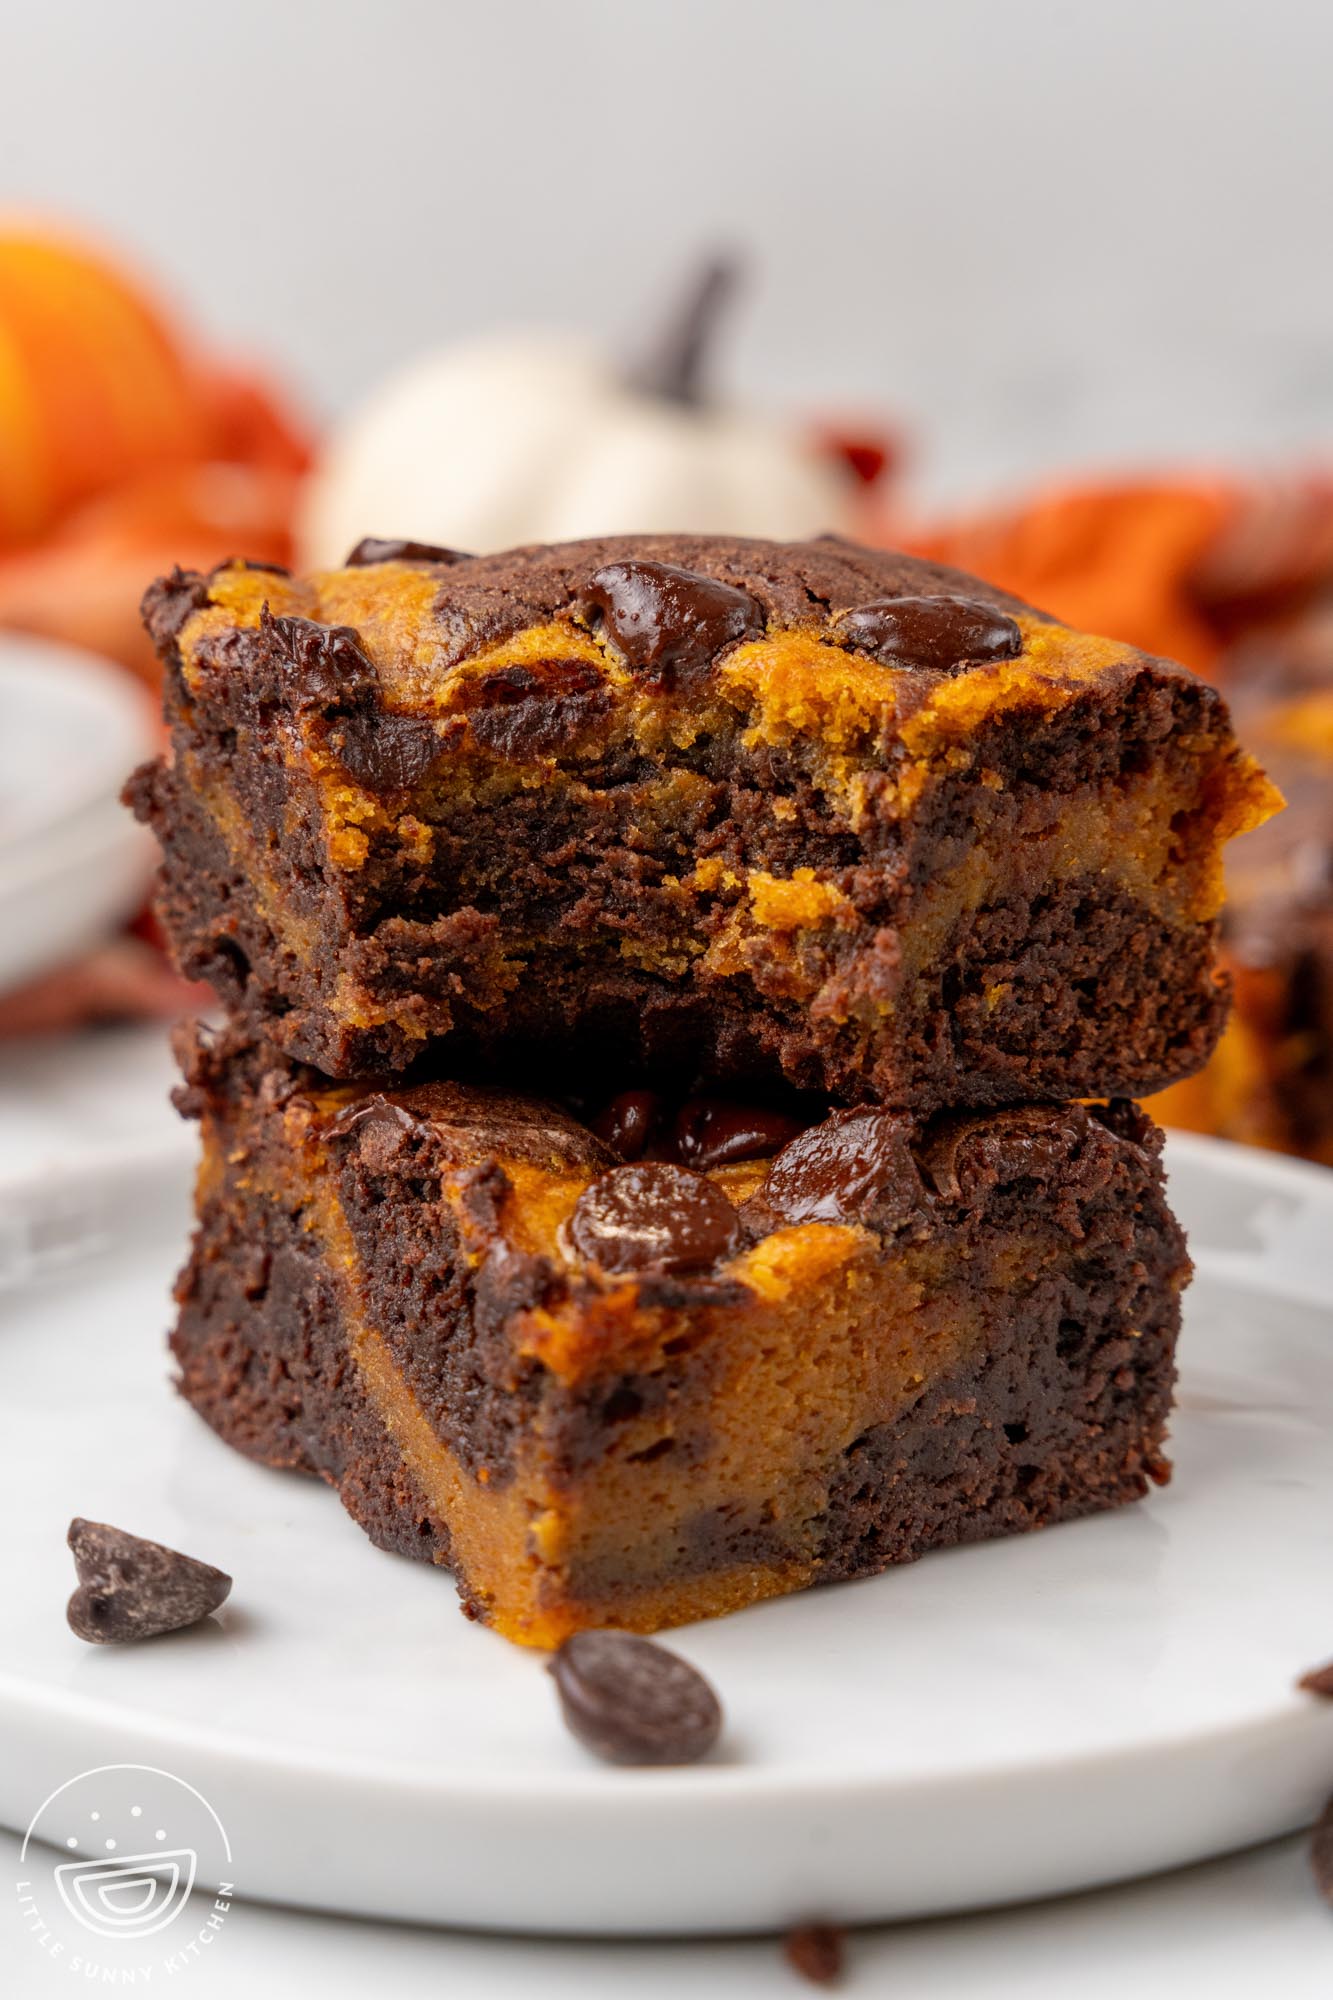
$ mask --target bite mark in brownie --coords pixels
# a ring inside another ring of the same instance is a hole
[[[435,562],[417,554],[291,580],[229,567],[209,578],[179,577],[150,593],[146,613],[165,662],[173,751],[131,791],[165,848],[161,909],[177,958],[286,1053],[338,1077],[491,1056],[520,1042],[594,1078],[608,1063],[729,1084],[761,1077],[912,1110],[1155,1088],[1200,1066],[1218,1037],[1227,995],[1215,956],[1221,842],[1272,811],[1273,793],[1236,745],[1221,697],[1179,668],[1065,629],[956,572],[831,541],[796,545],[646,536]]]

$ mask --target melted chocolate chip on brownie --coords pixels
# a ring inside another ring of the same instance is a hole
[[[375,697],[379,690],[377,672],[362,646],[358,632],[347,626],[327,625],[293,614],[271,615],[265,607],[260,623],[260,635],[268,640],[276,657],[286,668],[286,688],[295,708],[314,711],[350,708]]]
[[[760,606],[746,592],[697,572],[651,561],[630,560],[603,566],[592,575],[586,598],[587,608],[600,616],[605,633],[633,671],[652,686],[671,687],[697,676],[727,647],[764,631],[764,617]]]
[[[442,546],[419,541],[388,538],[366,537],[359,541],[346,558],[345,567],[358,567],[390,562],[418,563],[451,565],[472,560],[466,553]]]
[[[812,1222],[862,1223],[904,1217],[918,1207],[923,1190],[902,1120],[873,1108],[839,1112],[791,1140],[773,1161],[757,1200],[768,1212],[789,1224]]]
[[[772,1155],[788,1144],[803,1129],[799,1121],[782,1112],[715,1098],[693,1098],[681,1107],[672,1126],[672,1155],[687,1166],[702,1171]]]
[[[834,635],[839,642],[887,664],[948,672],[962,666],[1015,658],[1022,652],[1022,635],[1015,620],[991,605],[958,596],[905,596],[867,604],[845,614],[835,624]]]
[[[337,719],[329,731],[328,744],[349,776],[366,790],[381,797],[408,790],[426,773],[443,748],[438,732],[429,719],[368,710]]]
[[[704,1270],[730,1256],[738,1247],[740,1231],[735,1211],[718,1188],[701,1174],[662,1161],[614,1168],[599,1177],[581,1195],[569,1223],[570,1238],[580,1255],[607,1272],[658,1271],[680,1274]]]

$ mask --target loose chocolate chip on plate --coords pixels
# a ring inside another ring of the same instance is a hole
[[[1323,1666],[1307,1673],[1298,1681],[1298,1687],[1304,1691],[1326,1699],[1333,1700],[1333,1659]]]
[[[150,1540],[139,1538],[113,1527],[75,1517],[67,1536],[80,1582],[66,1609],[69,1625],[77,1636],[92,1643],[123,1643],[152,1637],[196,1624],[223,1603],[232,1588],[232,1577],[217,1569]]]
[[[467,554],[442,546],[412,540],[367,537],[359,541],[346,558],[345,567],[365,566],[396,561],[408,563],[414,562],[451,565],[471,559]]]
[[[648,1271],[683,1273],[703,1270],[733,1254],[741,1235],[737,1215],[723,1193],[703,1175],[667,1162],[653,1162],[616,1167],[597,1177],[581,1195],[569,1223],[571,1240],[580,1255],[609,1272]]]
[[[784,1939],[784,1955],[791,1969],[810,1984],[830,1988],[840,1983],[844,1967],[844,1934],[839,1927],[821,1922],[796,1927]]]
[[[760,605],[744,591],[700,573],[656,562],[632,560],[606,565],[591,576],[584,607],[601,614],[604,630],[629,665],[652,685],[667,687],[706,668],[723,648],[764,631],[765,618]]]
[[[661,1116],[661,1101],[657,1093],[649,1090],[629,1090],[619,1094],[609,1102],[590,1124],[595,1136],[624,1162],[633,1163],[643,1157]]]
[[[986,603],[955,596],[909,596],[868,604],[844,614],[835,624],[833,636],[839,643],[868,654],[886,664],[947,671],[966,663],[987,663],[1016,657],[1022,650],[1022,635],[1014,619]]]
[[[779,1111],[735,1103],[725,1099],[697,1098],[686,1101],[676,1116],[672,1134],[672,1156],[698,1171],[775,1154],[802,1130],[799,1121]]]
[[[680,1656],[653,1642],[627,1633],[603,1630],[578,1633],[564,1642],[550,1663],[567,1727],[584,1746],[606,1761],[622,1765],[680,1765],[701,1759],[717,1741],[722,1721],[721,1705],[707,1680]]]
[[[923,1190],[901,1121],[888,1112],[869,1109],[841,1111],[796,1136],[774,1159],[758,1197],[766,1208],[785,1223],[828,1222],[879,1223],[905,1216],[917,1208]]]
[[[1333,1906],[1333,1798],[1331,1796],[1313,1830],[1310,1853],[1311,1864],[1317,1888],[1328,1903]]]

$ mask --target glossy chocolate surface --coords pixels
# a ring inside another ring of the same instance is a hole
[[[791,1140],[773,1161],[757,1200],[777,1219],[788,1224],[815,1222],[859,1224],[909,1212],[918,1205],[923,1191],[902,1119],[874,1108],[838,1112]]]
[[[356,567],[394,561],[450,565],[471,560],[467,554],[439,545],[404,539],[367,537],[359,541],[346,558],[345,567]]]
[[[604,631],[631,669],[653,685],[669,686],[697,675],[726,647],[764,631],[764,614],[758,603],[744,591],[703,574],[667,564],[637,559],[608,564],[592,574],[585,605],[601,615]]]
[[[580,1197],[569,1223],[570,1239],[581,1256],[609,1272],[658,1271],[677,1274],[702,1271],[730,1256],[739,1245],[740,1228],[735,1211],[720,1190],[701,1174],[665,1161],[615,1167],[592,1182]]]
[[[1022,652],[1022,635],[1015,620],[993,606],[973,599],[951,596],[905,596],[864,605],[845,614],[836,623],[833,636],[844,646],[866,653],[885,664],[948,672],[966,664],[980,664],[1017,657]]]

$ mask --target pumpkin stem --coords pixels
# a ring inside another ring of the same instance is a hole
[[[643,393],[687,406],[700,406],[705,400],[703,385],[704,362],[712,347],[714,333],[726,303],[737,287],[741,269],[736,258],[718,255],[705,262],[675,314],[646,361],[631,369],[626,379],[631,387]]]

